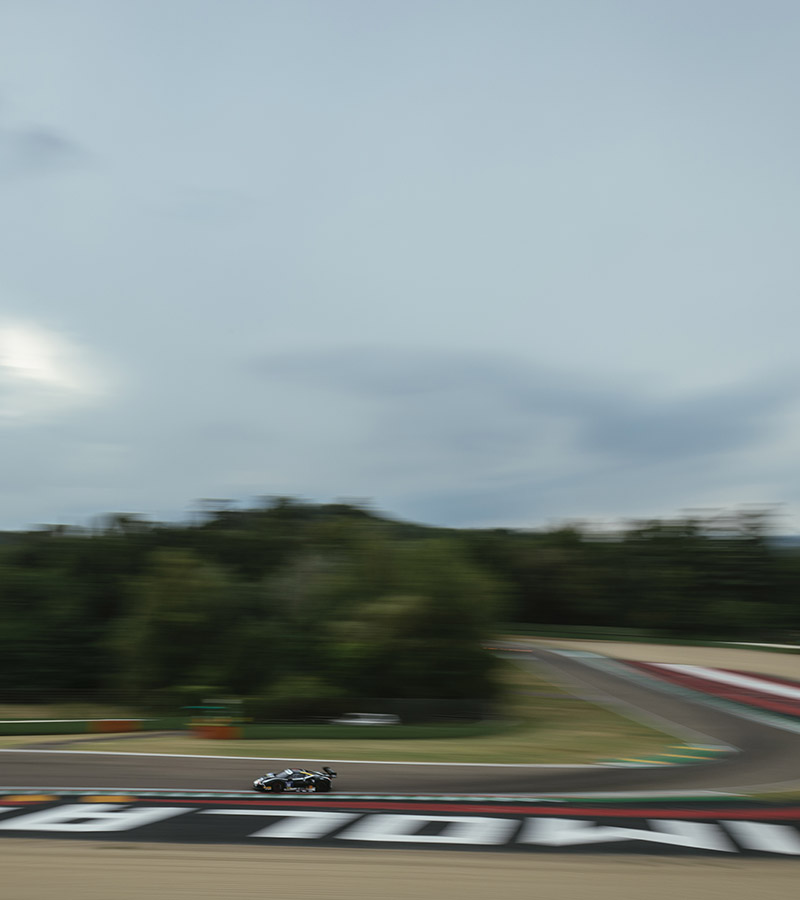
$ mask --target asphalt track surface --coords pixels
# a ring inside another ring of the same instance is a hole
[[[586,698],[611,705],[686,740],[729,746],[739,751],[715,761],[694,765],[647,768],[437,765],[352,762],[337,763],[339,790],[351,793],[410,793],[525,794],[665,790],[730,790],[781,785],[800,781],[800,734],[746,719],[700,702],[696,702],[587,665],[582,659],[524,645],[527,652],[513,655],[520,665],[544,666],[551,675]],[[328,760],[285,760],[153,756],[117,753],[102,754],[55,751],[5,751],[0,754],[0,784],[7,787],[150,789],[247,791],[254,777],[267,770],[289,764],[324,763]]]

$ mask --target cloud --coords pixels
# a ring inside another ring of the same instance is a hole
[[[39,127],[0,127],[0,179],[13,179],[43,175],[71,168],[86,160],[86,152],[70,139],[50,129]]]
[[[352,348],[348,350],[276,355],[257,363],[259,373],[274,383],[304,388],[309,415],[318,404],[343,410],[339,430],[350,435],[350,453],[359,460],[364,475],[387,487],[392,497],[415,508],[415,514],[443,523],[512,518],[546,508],[546,515],[559,516],[559,509],[628,510],[644,496],[657,503],[662,496],[668,509],[711,485],[719,489],[738,455],[754,452],[780,431],[782,418],[795,398],[788,379],[668,397],[638,385],[480,354]]]
[[[568,428],[575,447],[594,456],[602,454],[620,461],[688,457],[743,447],[763,436],[770,416],[785,407],[796,396],[788,381],[767,381],[761,385],[721,389],[666,398],[640,387],[585,373],[579,376],[552,367],[503,360],[490,355],[450,352],[351,349],[272,356],[257,365],[262,373],[318,391],[343,393],[374,404],[376,424],[397,432],[415,422],[431,440],[458,444],[467,437],[481,449],[509,441],[524,442],[536,437],[541,424],[559,421]]]

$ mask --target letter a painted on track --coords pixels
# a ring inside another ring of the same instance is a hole
[[[0,823],[0,829],[18,831],[82,832],[86,833],[95,832],[126,831],[183,814],[192,811],[186,807],[127,807],[122,804],[66,804],[25,815],[4,819]]]
[[[649,820],[652,831],[636,828],[598,825],[593,821],[544,817],[540,818],[528,818],[518,839],[518,843],[527,843],[553,847],[565,847],[628,841],[638,841],[724,852],[737,852],[735,847],[716,824],[674,820]]]
[[[792,826],[769,823],[741,821],[726,821],[724,826],[735,838],[742,847],[753,850],[786,855],[800,855],[800,833]]]

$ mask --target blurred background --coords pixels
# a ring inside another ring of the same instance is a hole
[[[23,747],[7,785],[62,784],[67,759],[91,761],[67,783],[249,790],[248,759],[326,759],[561,766],[616,761],[654,767],[725,756],[728,745],[677,749],[658,721],[623,715],[565,692],[546,669],[516,665],[497,651],[506,638],[580,639],[672,645],[668,654],[629,654],[675,670],[674,644],[697,644],[684,669],[712,664],[766,675],[767,708],[797,711],[800,633],[799,310],[800,5],[791,0],[139,0],[3,0],[0,24],[0,753]],[[364,850],[248,848],[154,849],[104,865],[94,846],[48,841],[57,864],[44,868],[42,846],[12,839],[15,896],[113,897],[154,896],[259,896],[279,882],[284,896],[531,896],[530,858],[469,855],[420,866]],[[789,869],[676,867],[565,865],[537,859],[538,896],[648,896],[788,896]],[[786,825],[765,824],[755,848],[797,855]],[[760,662],[709,651],[714,642],[773,645]],[[136,772],[109,756],[131,746],[156,758]],[[41,756],[71,743],[103,756]],[[1,812],[60,799],[12,796]],[[389,725],[332,724],[357,712]],[[421,790],[413,767],[400,787]],[[385,766],[368,768],[383,790]]]
[[[770,535],[768,510],[632,523],[615,534],[576,525],[536,531],[447,529],[402,522],[361,505],[316,505],[285,498],[267,498],[254,508],[207,507],[192,525],[167,525],[116,514],[94,529],[59,527],[5,533],[0,548],[0,623],[5,649],[0,659],[0,699],[13,703],[89,700],[118,703],[160,716],[213,714],[252,721],[325,721],[356,709],[393,715],[405,722],[482,720],[500,714],[506,680],[490,646],[498,634],[660,641],[800,643],[800,545]]]
[[[500,629],[562,635],[584,629],[645,637],[792,640],[800,625],[797,596],[800,519],[796,248],[798,241],[798,6],[792,2],[544,3],[191,0],[57,3],[6,3],[0,11],[0,427],[4,464],[0,554],[3,691],[8,700],[108,697],[170,715],[217,695],[238,698],[252,717],[341,715],[355,701],[411,719],[441,714],[480,719],[498,695],[497,665],[484,645]]]

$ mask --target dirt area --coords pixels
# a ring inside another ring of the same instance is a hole
[[[729,858],[686,859],[645,856],[514,854],[368,849],[311,849],[292,847],[234,847],[51,840],[3,839],[0,843],[3,897],[12,900],[139,900],[145,896],[151,900],[216,900],[220,898],[288,900],[364,898],[388,900],[423,900],[427,898],[473,900],[497,897],[503,900],[553,900],[645,898],[655,900],[752,900],[782,900],[795,894],[800,874],[798,860]]]
[[[534,639],[535,643],[545,648],[557,648],[583,650],[607,655],[612,657],[642,662],[685,664],[730,669],[775,676],[800,681],[800,654],[782,653],[726,647],[667,645],[603,641],[587,641]]]

